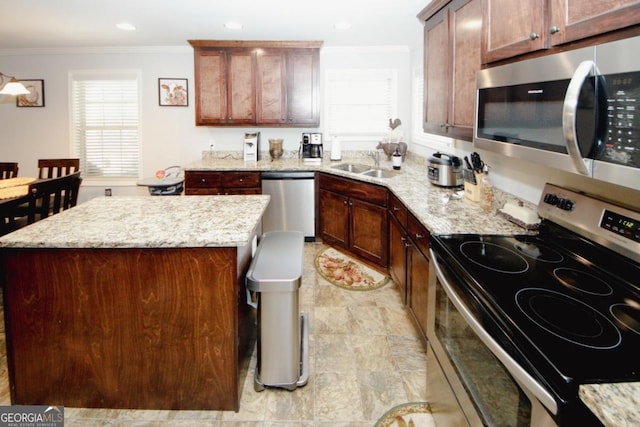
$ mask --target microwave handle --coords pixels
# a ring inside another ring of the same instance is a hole
[[[571,79],[564,99],[562,120],[563,124],[563,132],[568,153],[577,171],[584,175],[590,176],[589,163],[583,159],[579,146],[576,128],[576,117],[578,105],[578,100],[582,86],[591,73],[595,68],[595,62],[588,60],[580,63]]]

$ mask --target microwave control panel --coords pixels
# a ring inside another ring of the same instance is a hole
[[[640,72],[625,73],[608,75],[604,76],[607,94],[607,131],[605,143],[606,149],[604,156],[604,160],[633,167],[640,167]]]

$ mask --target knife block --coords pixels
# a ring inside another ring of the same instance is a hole
[[[474,172],[475,179],[477,184],[473,184],[465,180],[464,185],[464,193],[465,197],[472,201],[477,202],[480,200],[481,186],[481,181],[482,175]]]

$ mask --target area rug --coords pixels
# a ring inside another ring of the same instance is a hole
[[[413,403],[408,403],[399,405],[394,407],[385,413],[376,423],[374,427],[435,427],[435,423],[431,414],[429,404],[425,402],[417,402]]]
[[[328,247],[320,252],[316,258],[315,263],[316,269],[321,276],[331,283],[339,287],[351,290],[371,290],[380,288],[389,282],[389,277],[375,270],[331,247]]]

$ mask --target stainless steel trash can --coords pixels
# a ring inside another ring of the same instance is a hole
[[[255,292],[257,296],[258,324],[257,364],[254,385],[255,391],[262,391],[267,386],[277,387],[293,390],[306,384],[308,380],[308,327],[306,314],[299,312],[298,292],[301,282],[303,266],[304,234],[297,231],[273,231],[263,234],[246,276],[247,291]]]

